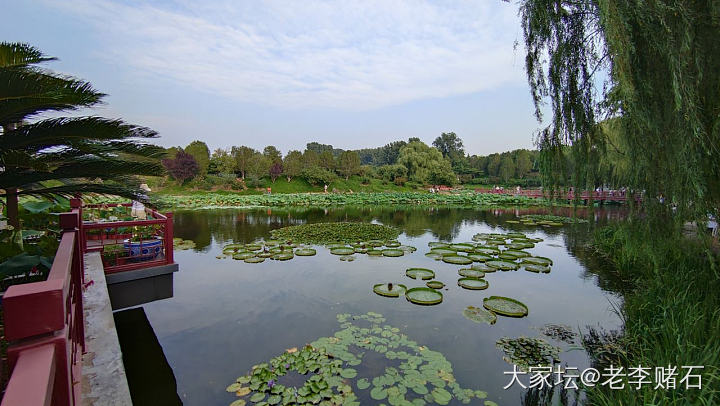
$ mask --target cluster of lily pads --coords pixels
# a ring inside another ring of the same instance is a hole
[[[533,338],[521,337],[515,338],[503,337],[496,342],[496,346],[504,352],[504,360],[509,363],[516,365],[522,370],[526,371],[531,367],[552,365],[559,361],[560,348],[552,345],[540,338]]]
[[[368,241],[362,241],[346,244],[340,243],[330,244],[326,245],[331,254],[340,256],[340,260],[351,261],[355,259],[354,254],[364,254],[373,257],[400,257],[410,253],[414,252],[418,249],[412,246],[402,245],[398,240],[370,240]]]
[[[283,240],[290,240],[308,244],[320,244],[345,243],[363,241],[367,242],[372,241],[383,241],[394,240],[400,234],[400,230],[394,227],[378,224],[370,223],[348,222],[332,222],[330,223],[310,223],[280,228],[271,231],[272,239]]]
[[[330,337],[323,337],[301,348],[291,348],[266,363],[255,365],[249,373],[240,377],[227,387],[227,391],[237,394],[238,398],[230,406],[244,406],[249,401],[259,406],[272,405],[308,404],[331,405],[360,405],[363,398],[394,405],[420,405],[433,404],[446,405],[454,399],[465,404],[470,403],[474,399],[485,399],[487,395],[484,391],[463,388],[455,381],[451,363],[439,352],[433,351],[410,339],[397,328],[384,324],[385,319],[381,314],[370,312],[362,315],[339,314],[337,318],[343,328]],[[369,358],[374,360],[381,357],[387,361],[379,369],[375,361],[365,366],[364,361]],[[495,402],[484,400],[484,406],[498,406]]]
[[[219,255],[218,259],[229,257],[236,260],[241,260],[247,263],[259,263],[263,262],[267,259],[282,261],[290,260],[298,256],[311,256],[316,255],[316,250],[312,248],[295,244],[291,241],[268,240],[245,244],[230,244],[223,247],[223,255]]]
[[[187,250],[195,248],[196,245],[194,241],[190,240],[185,240],[181,238],[175,237],[177,238],[173,238],[173,245],[174,249]]]
[[[517,224],[529,226],[558,227],[565,224],[586,223],[588,222],[588,220],[580,218],[553,215],[543,214],[544,215],[536,214],[526,215],[520,216],[519,220],[507,220],[506,222],[510,224]]]

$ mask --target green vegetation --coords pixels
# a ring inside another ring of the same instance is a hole
[[[493,312],[480,308],[473,306],[468,306],[463,312],[463,316],[469,320],[473,321],[477,323],[486,323],[491,325],[496,323],[497,317]]]
[[[336,206],[400,205],[429,206],[444,205],[468,207],[515,206],[540,206],[550,204],[546,200],[504,195],[479,194],[467,192],[450,194],[434,194],[418,192],[408,192],[404,193],[332,193],[324,194],[320,193],[249,195],[226,193],[198,193],[190,195],[157,195],[156,199],[158,206],[166,208],[240,207],[277,207],[300,206],[317,206],[321,207]]]
[[[528,309],[526,305],[514,299],[500,296],[492,296],[483,299],[483,307],[492,312],[498,314],[510,317],[523,317],[528,315]]]
[[[511,364],[517,365],[521,370],[528,371],[530,367],[554,365],[553,364],[559,361],[558,357],[561,349],[548,343],[544,340],[539,338],[533,338],[521,337],[513,339],[505,337],[496,342],[496,346],[505,353],[504,360]]]
[[[376,401],[385,401],[390,404],[434,404],[445,405],[454,400],[469,404],[473,398],[485,399],[487,395],[484,391],[461,388],[452,373],[452,366],[442,354],[425,347],[410,339],[397,328],[384,324],[385,318],[379,314],[371,312],[361,315],[340,314],[336,317],[343,328],[330,337],[323,337],[301,348],[291,348],[268,362],[255,365],[249,373],[240,377],[225,389],[240,398],[233,405],[243,405],[247,402],[285,405],[289,404],[326,403],[360,406],[356,391],[368,391],[370,397]],[[366,374],[363,362],[367,356],[375,360],[377,356],[391,360],[400,360],[404,366],[400,368],[389,366],[371,376]],[[283,383],[285,376],[292,372],[307,375],[302,384],[295,386]],[[352,321],[363,323],[356,326]],[[494,404],[486,400],[485,405]],[[368,329],[364,323],[370,323]]]
[[[345,243],[374,240],[379,241],[380,246],[384,245],[385,240],[396,238],[399,234],[399,230],[393,227],[376,224],[362,223],[335,222],[337,223],[312,223],[286,227],[270,231],[274,239],[287,240],[308,244]],[[354,252],[351,247],[348,255]]]
[[[443,299],[443,294],[435,289],[427,287],[416,287],[408,289],[405,293],[406,299],[412,303],[422,305],[435,305],[441,303]]]

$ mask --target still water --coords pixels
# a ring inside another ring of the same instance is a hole
[[[500,405],[519,405],[524,391],[517,384],[504,391],[510,377],[502,372],[513,370],[494,343],[502,337],[541,337],[539,328],[549,323],[567,325],[577,331],[589,326],[617,329],[621,322],[612,309],[620,300],[597,275],[597,263],[584,258],[575,247],[585,240],[589,224],[548,228],[505,223],[521,214],[544,212],[539,209],[484,210],[441,208],[374,208],[282,209],[224,209],[175,212],[175,236],[195,241],[195,250],[174,252],[181,271],[175,274],[174,297],[142,306],[177,382],[177,393],[184,405],[228,405],[237,398],[224,389],[256,364],[265,362],[291,347],[300,347],[321,337],[327,337],[341,329],[336,316],[343,313],[358,315],[375,312],[383,315],[389,324],[422,346],[441,352],[452,365],[454,377],[463,388],[486,391],[489,399]],[[403,231],[398,240],[419,250],[398,258],[357,255],[354,262],[343,262],[323,247],[317,247],[317,256],[296,258],[285,262],[268,260],[257,265],[217,257],[226,243],[245,243],[268,237],[271,229],[308,222],[331,222],[336,221],[362,221],[393,225]],[[554,260],[550,274],[536,274],[524,270],[487,273],[488,290],[472,291],[456,286],[460,267],[426,257],[429,241],[469,242],[475,233],[500,233],[513,231],[544,240],[528,252]],[[433,306],[418,306],[400,298],[384,298],[372,292],[375,283],[396,282],[412,287],[425,284],[405,277],[404,271],[412,266],[434,269],[437,280],[445,283],[443,303]],[[519,300],[529,307],[529,316],[522,318],[499,317],[495,325],[479,324],[462,317],[466,306],[482,307],[483,299],[492,295],[505,296]],[[582,369],[590,365],[585,352],[572,346],[549,340],[565,349],[560,356],[562,363]],[[354,390],[363,404],[374,404],[364,391]],[[605,221],[619,213],[610,211],[593,214]],[[125,327],[119,323],[120,334],[129,335]],[[484,404],[475,398],[471,404]]]

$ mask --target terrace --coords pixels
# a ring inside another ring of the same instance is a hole
[[[179,269],[173,258],[173,225],[171,213],[164,214],[152,209],[133,210],[131,204],[107,205],[84,205],[80,199],[71,199],[71,212],[60,214],[61,241],[46,281],[9,286],[2,299],[5,334],[8,344],[9,381],[1,405],[80,405],[86,389],[80,382],[88,379],[83,372],[83,356],[94,351],[115,355],[121,370],[122,366],[111,310],[137,305],[173,296],[173,273]],[[107,390],[96,386],[125,384],[118,389],[120,399],[127,398],[127,387],[122,370],[122,379],[116,379],[111,368],[92,369],[92,361],[85,360],[92,370],[90,391]]]

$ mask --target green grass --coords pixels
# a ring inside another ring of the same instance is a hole
[[[596,236],[596,246],[615,266],[616,278],[620,278],[629,289],[624,293],[624,305],[621,311],[624,322],[624,334],[620,340],[620,350],[615,355],[625,367],[642,366],[657,367],[678,366],[677,386],[684,389],[666,391],[653,389],[654,385],[644,386],[640,389],[610,390],[603,387],[596,387],[589,391],[589,399],[593,405],[712,405],[720,403],[720,286],[719,257],[705,237],[698,238],[683,236],[680,226],[673,224],[673,220],[655,221],[644,219],[610,226],[599,231]],[[702,372],[702,389],[685,390],[679,380],[685,375],[680,366],[700,365],[706,367]],[[654,382],[654,369],[650,378]]]

